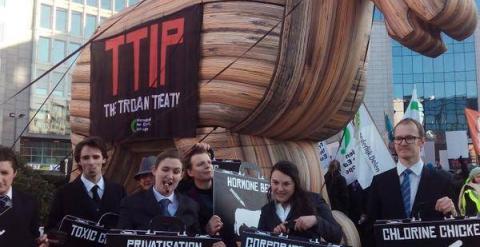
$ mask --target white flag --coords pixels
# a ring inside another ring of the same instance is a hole
[[[323,141],[318,143],[319,150],[320,162],[322,170],[323,173],[325,174],[328,169],[329,164],[331,160],[331,159],[327,143],[325,142],[327,141]]]
[[[343,132],[342,141],[337,153],[338,159],[341,165],[341,174],[346,178],[347,185],[353,182],[357,179],[355,169],[356,171],[355,156],[355,136],[354,127],[351,122],[344,128]]]
[[[382,137],[369,114],[365,106],[362,103],[355,117],[355,124],[357,136],[356,137],[356,142],[357,154],[356,161],[358,181],[363,188],[366,188],[370,186],[373,176],[384,172],[395,167],[395,163]]]
[[[414,88],[412,92],[412,97],[403,117],[404,118],[411,118],[418,121],[419,122],[423,125],[424,114],[423,109],[424,111],[423,106],[419,100],[417,96],[416,86],[414,84]]]

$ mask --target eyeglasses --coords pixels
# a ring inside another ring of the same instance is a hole
[[[415,139],[420,139],[420,137],[414,136],[407,136],[401,137],[403,136],[396,136],[398,137],[394,137],[394,143],[397,144],[401,144],[404,139],[407,144],[412,144],[417,140]]]

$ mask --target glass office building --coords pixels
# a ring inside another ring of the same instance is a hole
[[[0,94],[5,99],[17,92],[31,81],[43,74],[88,40],[102,21],[127,7],[137,4],[139,0],[40,0],[34,1],[0,0]],[[26,91],[0,107],[0,113],[2,117],[0,123],[0,140],[3,145],[10,145],[22,133],[21,137],[15,147],[33,167],[49,167],[53,164],[58,164],[64,157],[69,155],[71,150],[70,136],[69,109],[72,70],[68,68],[75,59],[72,58],[62,64],[30,87]],[[51,97],[45,100],[51,92]],[[26,125],[26,132],[22,132]]]
[[[443,34],[442,38],[448,49],[445,53],[436,58],[430,58],[419,54],[404,47],[394,40],[390,39],[391,45],[392,102],[403,102],[404,110],[408,105],[414,86],[416,87],[418,96],[423,102],[425,116],[424,123],[425,130],[435,135],[437,146],[443,149],[445,144],[445,131],[462,130],[468,129],[464,113],[464,108],[478,109],[478,88],[475,38],[476,34],[462,41],[457,41]],[[374,13],[374,23],[384,25],[383,15],[376,9]]]

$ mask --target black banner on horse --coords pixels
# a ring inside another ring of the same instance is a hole
[[[202,5],[195,5],[171,15],[147,22],[111,37],[93,41],[91,48],[91,134],[100,136],[108,140],[121,140],[134,137],[157,138],[190,137],[195,136],[198,114],[198,77],[200,54],[200,36],[203,12]]]

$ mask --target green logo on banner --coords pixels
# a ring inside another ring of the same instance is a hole
[[[137,119],[134,119],[131,123],[131,125],[130,123],[131,130],[133,133],[137,132]]]

